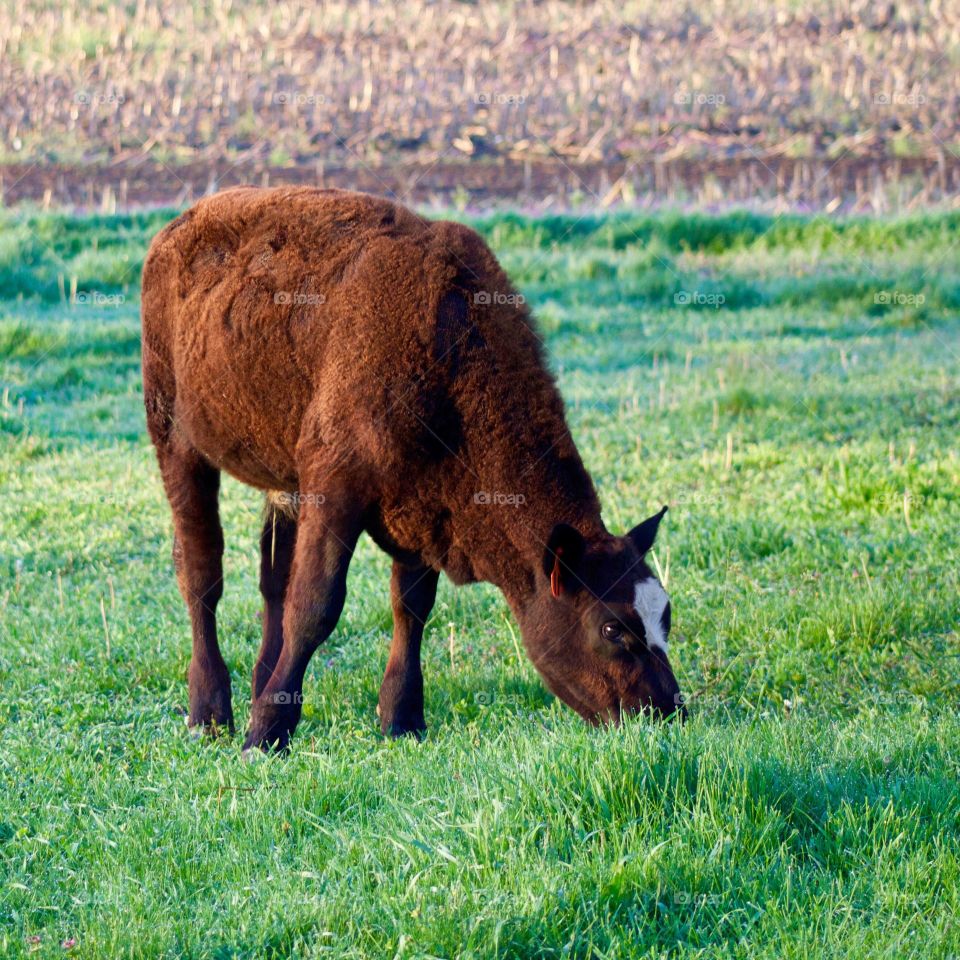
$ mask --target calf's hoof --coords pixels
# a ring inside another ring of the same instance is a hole
[[[258,701],[253,707],[249,729],[242,750],[243,757],[249,760],[256,759],[255,753],[287,752],[290,737],[297,724],[299,716],[289,705]]]
[[[219,691],[210,696],[192,697],[187,722],[188,731],[193,738],[215,737],[225,734],[233,736],[235,729],[229,689],[225,691]]]
[[[213,718],[207,722],[193,723],[189,720],[187,724],[189,737],[196,740],[209,739],[214,739],[224,736],[232,737],[235,733],[235,725],[231,715],[226,720],[221,722]]]
[[[394,738],[412,736],[421,741],[427,732],[424,717],[424,702],[422,690],[422,679],[417,675],[394,673],[388,668],[380,689],[376,712],[379,719],[383,735]]]
[[[210,735],[215,736],[225,732],[234,733],[230,676],[225,664],[211,664],[198,661],[195,656],[191,661],[188,673],[189,707],[187,726],[193,736]]]
[[[289,746],[289,735],[284,736],[267,734],[261,735],[251,731],[247,736],[241,750],[242,759],[248,762],[253,762],[273,754],[282,755],[287,753]]]
[[[393,739],[400,739],[404,737],[412,737],[419,742],[424,740],[426,733],[426,725],[405,727],[397,724],[393,724],[387,729],[383,729],[384,735]]]
[[[396,739],[410,735],[419,741],[423,740],[426,734],[426,725],[422,715],[397,713],[390,717],[381,715],[381,730],[384,736]]]

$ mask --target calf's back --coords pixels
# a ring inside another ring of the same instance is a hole
[[[539,363],[539,346],[523,311],[497,307],[514,299],[511,285],[479,235],[459,224],[428,221],[388,200],[341,190],[270,189],[233,188],[202,201],[159,232],[149,251],[143,275],[143,324],[145,396],[151,433],[171,427],[215,466],[261,489],[297,489],[303,462],[313,455],[340,456],[381,475],[422,464],[439,408],[453,405],[452,391],[486,391],[485,376]],[[458,363],[471,350],[472,372]],[[443,427],[432,443],[444,447]]]

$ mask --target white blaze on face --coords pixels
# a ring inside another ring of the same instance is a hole
[[[660,649],[665,655],[668,651],[668,642],[664,632],[662,617],[668,603],[668,596],[659,582],[654,578],[636,582],[634,593],[634,607],[644,626],[648,646]]]

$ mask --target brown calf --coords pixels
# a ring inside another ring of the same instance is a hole
[[[148,423],[174,519],[174,562],[194,633],[189,678],[191,726],[233,728],[230,679],[217,642],[215,611],[222,592],[223,537],[217,513],[220,471],[269,493],[261,544],[261,589],[265,603],[262,645],[254,672],[251,722],[245,748],[285,746],[300,717],[304,675],[311,655],[334,629],[344,604],[347,569],[359,535],[365,531],[394,559],[391,588],[395,630],[379,701],[383,731],[395,735],[424,731],[420,644],[441,569],[457,584],[485,580],[500,587],[519,623],[527,651],[551,690],[588,720],[616,720],[623,711],[647,710],[664,715],[676,710],[678,687],[666,657],[670,609],[666,594],[644,561],[663,511],[619,538],[605,530],[595,490],[569,434],[561,398],[544,362],[539,337],[526,308],[481,237],[461,224],[428,221],[389,200],[336,190],[236,188],[203,200],[156,235],[144,267],[142,307],[144,392]]]

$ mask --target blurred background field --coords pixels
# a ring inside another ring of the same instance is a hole
[[[3,0],[0,4],[0,192],[7,203],[28,199],[112,210],[133,203],[184,203],[219,185],[294,182],[354,187],[445,207],[503,202],[536,207],[649,203],[762,204],[780,208],[894,211],[955,197],[960,186],[960,7],[942,0],[889,4],[858,0],[753,3],[742,0],[571,3],[560,0],[471,3],[458,2],[271,4],[218,0],[205,4]]]

